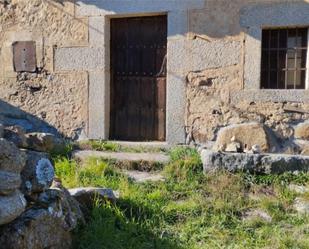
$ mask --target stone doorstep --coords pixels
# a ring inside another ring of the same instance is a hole
[[[172,146],[165,142],[156,141],[146,142],[140,142],[122,141],[107,141],[109,142],[117,144],[121,146],[135,148],[143,147],[144,148],[157,148],[168,149]]]
[[[88,150],[78,150],[73,152],[73,158],[83,161],[88,158],[93,157],[101,158],[106,159],[110,159],[118,161],[140,162],[142,161],[145,162],[158,163],[163,164],[167,164],[169,161],[169,157],[163,153],[137,153],[115,152],[107,152]]]
[[[203,164],[204,172],[207,172],[215,170],[225,170],[233,172],[240,171],[246,171],[258,173],[271,174],[280,174],[286,172],[309,172],[309,156],[296,155],[276,154],[257,154],[235,153],[228,153],[216,152],[209,150],[201,150],[201,157]]]

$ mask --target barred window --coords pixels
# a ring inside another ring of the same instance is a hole
[[[262,43],[261,88],[266,89],[305,89],[306,85],[306,81],[308,38],[308,28],[294,28],[292,29],[271,29],[263,30],[262,35]]]

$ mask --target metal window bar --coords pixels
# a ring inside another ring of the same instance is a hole
[[[280,29],[264,30],[263,33],[264,39],[263,37],[263,42],[268,41],[267,47],[265,44],[262,44],[262,75],[265,76],[261,78],[264,80],[261,85],[263,89],[264,88],[271,89],[273,84],[278,89],[282,88],[281,83],[281,76],[283,72],[285,77],[284,82],[284,89],[290,88],[288,83],[293,83],[293,89],[300,88],[300,89],[305,88],[305,79],[303,76],[303,71],[307,72],[307,68],[302,66],[304,63],[306,64],[308,48],[307,42],[305,48],[302,41],[307,40],[308,34],[308,29],[299,28],[297,29]],[[292,50],[294,58],[294,68],[289,68],[289,54]],[[276,56],[276,69],[273,69],[272,56],[275,52]],[[290,33],[292,32],[292,40],[293,38],[292,46],[289,46],[288,42]],[[280,57],[280,52],[285,51],[285,60],[284,63]],[[286,42],[282,41],[281,35],[285,30],[286,36]],[[293,82],[289,82],[288,75],[290,73],[294,74],[292,78]],[[283,43],[287,44],[286,45],[285,49],[279,45]],[[276,40],[272,42],[277,46],[271,46],[272,39]],[[266,58],[268,66],[263,65],[265,62]],[[273,81],[274,75],[276,78],[275,82],[271,82]],[[297,80],[299,80],[300,85],[297,85]],[[301,44],[297,44],[300,38]],[[300,57],[297,55],[300,51]],[[279,65],[286,65],[283,67]],[[277,32],[277,35],[274,33]]]

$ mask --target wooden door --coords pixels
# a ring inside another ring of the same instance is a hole
[[[167,16],[153,16],[149,17],[119,18],[111,20],[111,115],[110,138],[117,140],[140,141],[152,141],[156,140],[161,141],[165,141],[166,91],[166,70]]]

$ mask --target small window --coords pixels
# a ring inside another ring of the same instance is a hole
[[[308,41],[308,28],[296,28],[294,29],[277,29],[263,30],[262,35],[262,43],[261,86],[264,89],[305,89],[306,83],[306,73]]]

